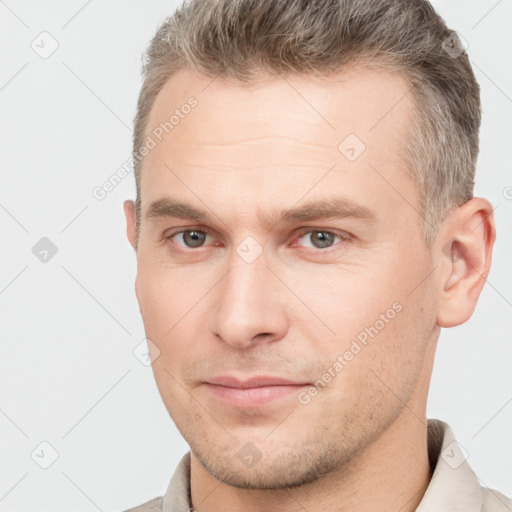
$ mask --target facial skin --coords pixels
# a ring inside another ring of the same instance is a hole
[[[494,234],[492,206],[478,197],[457,208],[444,222],[431,248],[424,244],[417,187],[400,155],[407,133],[412,99],[406,81],[398,74],[360,69],[321,80],[299,76],[267,79],[250,87],[219,79],[204,78],[184,69],[172,77],[157,97],[147,128],[148,134],[193,95],[199,103],[145,158],[141,180],[142,218],[140,236],[136,244],[133,201],[125,201],[128,239],[137,252],[136,292],[147,336],[161,351],[153,363],[154,374],[165,406],[191,449],[191,493],[194,508],[199,512],[227,510],[270,511],[416,510],[431,477],[426,444],[426,401],[439,329],[460,324],[470,318],[489,270]],[[359,334],[383,316],[389,321],[355,354],[307,404],[300,403],[297,391],[258,407],[231,406],[218,399],[205,382],[217,376],[232,376],[242,380],[261,375],[280,377],[312,385],[349,350]],[[280,212],[330,198],[341,198],[369,211],[371,219],[354,216],[279,223]],[[199,222],[183,218],[145,217],[150,204],[167,196],[210,214],[211,220]],[[357,134],[367,149],[352,163],[337,148],[349,134]],[[239,247],[263,252],[250,264],[236,251]],[[240,450],[262,456],[249,468],[238,455]]]

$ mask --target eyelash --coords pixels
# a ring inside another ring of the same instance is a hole
[[[339,232],[335,230],[330,230],[314,228],[301,228],[298,233],[294,235],[294,240],[300,238],[309,233],[317,232],[320,233],[326,233],[339,238],[343,242],[350,240],[350,234],[343,232]],[[182,229],[174,232],[165,237],[164,236],[164,241],[172,241],[173,238],[183,233],[197,231],[205,234],[208,236],[213,236],[213,231],[205,227],[191,227],[187,229]],[[332,246],[324,249],[314,248],[310,248],[314,253],[327,253],[336,250],[336,243]],[[193,248],[184,248],[180,247],[177,251],[188,252],[199,252],[205,247]],[[304,250],[309,248],[302,247]]]

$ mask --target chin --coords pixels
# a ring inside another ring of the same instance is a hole
[[[255,446],[249,442],[243,445],[242,449],[235,451],[230,450],[221,454],[211,450],[206,454],[192,450],[204,469],[217,480],[227,485],[241,489],[267,490],[288,489],[302,486],[314,482],[340,465],[340,460],[333,460],[333,452],[328,450],[312,453],[303,448],[300,454],[295,450],[284,453],[268,448],[266,454],[259,452],[260,459],[256,460],[258,456]],[[253,456],[250,460],[251,451]]]

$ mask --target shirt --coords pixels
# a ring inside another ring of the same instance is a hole
[[[431,480],[419,505],[415,512],[512,512],[512,500],[498,491],[482,486],[466,460],[465,451],[459,446],[449,425],[441,420],[433,419],[428,419],[427,426],[427,442],[429,459],[433,472]],[[189,512],[192,508],[190,496],[190,451],[183,456],[173,475],[165,495],[124,512]]]

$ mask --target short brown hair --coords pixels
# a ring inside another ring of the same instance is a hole
[[[324,75],[342,70],[349,65],[369,66],[400,72],[409,81],[415,102],[409,139],[403,155],[410,164],[410,170],[418,184],[427,245],[433,241],[440,223],[453,207],[459,206],[473,196],[474,178],[479,147],[479,130],[481,117],[480,90],[466,54],[455,32],[451,31],[427,0],[192,0],[186,1],[161,25],[148,47],[142,72],[144,79],[138,101],[134,123],[133,152],[136,156],[143,143],[151,109],[160,90],[175,72],[187,68],[207,77],[222,76],[243,83],[256,81],[261,70],[277,75],[292,73],[304,75]],[[135,209],[138,235],[140,223],[140,185],[142,158],[136,159],[134,164],[137,192]]]

